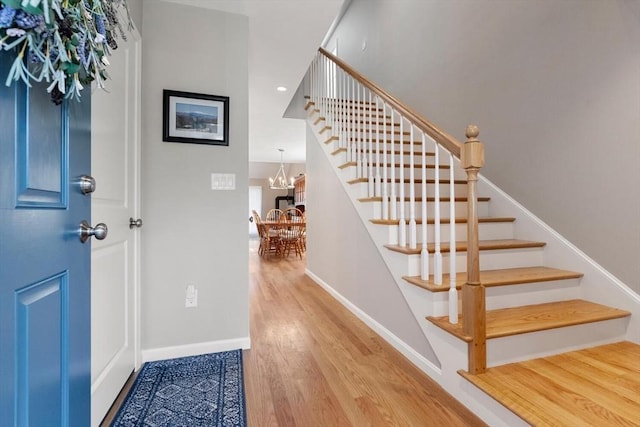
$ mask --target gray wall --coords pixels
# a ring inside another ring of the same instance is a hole
[[[640,292],[640,11],[637,2],[625,0],[402,0],[354,0],[327,46],[333,46],[337,38],[340,57],[445,130],[463,141],[465,125],[478,123],[486,148],[486,164],[483,174],[634,290]]]
[[[360,309],[434,364],[439,366],[439,361],[423,334],[405,299],[387,268],[362,221],[341,184],[332,166],[327,159],[310,128],[307,125],[307,178],[307,214],[307,269]]]
[[[141,35],[143,30],[142,28],[143,18],[142,19],[143,11],[143,0],[127,0],[127,3],[131,18]]]
[[[248,201],[248,19],[243,16],[183,6],[152,0],[145,0],[143,4],[144,38],[142,88],[142,216],[144,220],[142,256],[142,350],[232,339],[245,339],[249,336],[247,219]],[[162,92],[166,89],[230,96],[230,145],[226,147],[162,142]],[[210,174],[214,172],[236,174],[236,191],[211,191]],[[196,282],[199,292],[199,306],[194,309],[185,309],[185,287],[188,282]]]

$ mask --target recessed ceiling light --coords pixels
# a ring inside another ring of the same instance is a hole
[[[282,92],[286,92],[287,90],[287,88],[283,86],[278,86],[276,89],[277,91]]]

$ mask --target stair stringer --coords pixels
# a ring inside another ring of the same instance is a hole
[[[478,190],[481,194],[491,197],[491,214],[497,216],[506,215],[517,218],[514,238],[528,240],[541,240],[546,242],[544,257],[544,265],[582,272],[584,275],[580,283],[580,298],[631,312],[623,339],[640,344],[640,295],[634,291],[539,218],[482,175],[478,181]],[[600,344],[612,342],[608,340]]]

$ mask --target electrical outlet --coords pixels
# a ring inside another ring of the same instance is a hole
[[[186,288],[186,292],[185,305],[186,308],[192,308],[197,307],[197,303],[198,291],[195,284],[191,283],[189,283]]]

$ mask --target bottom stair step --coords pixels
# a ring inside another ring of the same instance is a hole
[[[570,300],[486,311],[486,338],[489,339],[515,335],[589,323],[620,318],[630,316],[630,312],[613,308],[583,300]],[[472,339],[463,333],[461,320],[456,324],[449,323],[447,315],[440,317],[427,317],[428,320],[450,333],[463,340],[468,342]]]
[[[459,370],[461,375],[529,424],[537,426],[636,426],[640,423],[640,345],[625,341],[537,359],[490,368],[484,373],[474,375]]]

